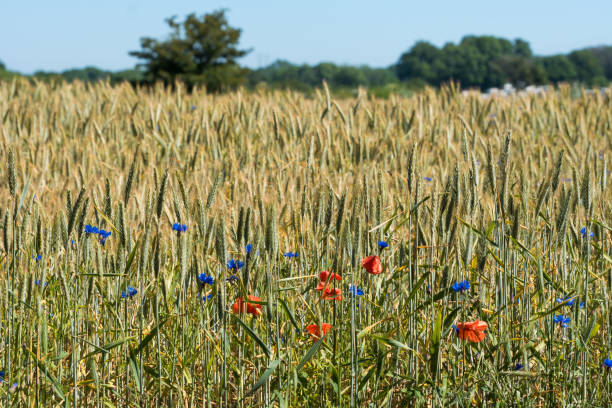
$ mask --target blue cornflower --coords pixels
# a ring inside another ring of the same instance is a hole
[[[48,314],[48,318],[51,319],[52,318],[54,314],[51,312]]]
[[[470,283],[468,280],[464,280],[464,281],[454,283],[451,288],[455,292],[462,292],[470,289]]]
[[[570,297],[572,298],[566,297],[564,298],[558,298],[556,299],[557,303],[561,303],[568,302],[565,304],[569,307],[573,306],[575,302],[575,297]],[[582,303],[583,305],[583,302]]]
[[[390,245],[385,241],[380,240],[379,242],[378,240],[378,245],[381,250],[388,247]]]
[[[524,365],[519,363],[517,363],[514,367],[513,369],[516,371],[520,370],[524,368]]]
[[[42,281],[37,279],[33,281],[36,286],[40,286],[42,284],[43,288],[45,286],[47,286],[47,282],[40,282]]]
[[[187,226],[184,224],[174,223],[172,227],[173,230],[179,232],[184,232],[187,230]]]
[[[130,286],[128,286],[127,289],[127,293],[124,291],[121,292],[121,297],[124,298],[130,298],[137,294],[138,292],[136,289]]]
[[[225,280],[229,282],[234,282],[239,280],[238,276],[234,275],[231,275],[230,277]]]
[[[38,254],[38,255],[32,257],[32,259],[33,259],[37,262],[41,260],[42,259],[42,255]]]
[[[246,247],[246,253],[249,254],[250,254],[250,253],[252,250],[252,244],[247,244]]]
[[[208,295],[204,295],[202,299],[204,301],[210,300],[213,296],[213,294],[211,293]]]
[[[99,241],[104,247],[107,238],[110,236],[111,236],[112,232],[110,231],[105,231],[104,229],[100,229],[98,233],[100,236],[101,237]]]
[[[205,284],[212,285],[214,284],[214,278],[203,273],[201,273],[200,275],[199,273],[198,280],[199,280],[201,284]]]
[[[584,308],[585,304],[585,302],[580,302],[579,307],[580,309]]]
[[[296,252],[287,252],[283,254],[284,257],[291,258],[296,258],[300,255]]]
[[[586,227],[582,227],[580,230],[581,235],[582,233],[583,238],[586,238],[587,236]],[[593,237],[595,232],[591,231],[590,230],[589,237]]]
[[[85,233],[90,234],[97,234],[99,231],[98,227],[87,224],[87,225],[84,226],[84,229]]]
[[[569,323],[571,319],[570,318],[563,315],[556,315],[555,317],[554,315],[553,321],[554,323],[558,323],[561,327],[565,328],[568,327],[568,323]]]
[[[612,368],[612,359],[605,358],[603,364],[608,368]]]
[[[458,334],[459,332],[459,328],[455,325],[454,324],[451,326],[454,331]]]
[[[0,382],[3,382],[5,378],[5,372],[4,370],[0,370]]]
[[[430,177],[424,177],[423,179],[428,182],[431,182],[433,179]]]
[[[357,286],[356,286],[352,284],[348,287],[351,292],[353,296],[363,296],[364,294],[363,290]]]
[[[232,259],[227,262],[227,265],[228,269],[233,270],[237,270],[244,266],[244,263],[241,261],[237,259]]]

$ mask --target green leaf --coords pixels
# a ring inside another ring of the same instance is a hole
[[[70,355],[70,352],[66,351],[64,351],[55,357],[50,360],[53,361],[55,361],[53,362],[59,361],[65,358]]]
[[[17,210],[15,214],[16,215],[19,211],[23,205],[29,187],[30,181],[29,179],[28,179],[24,187]]]
[[[126,263],[124,272],[126,275],[129,271],[134,260],[135,255],[138,247],[140,243],[140,238],[138,238],[130,254]]]
[[[441,341],[442,321],[442,311],[438,309],[437,317],[433,329],[430,340],[430,365],[431,377],[435,379],[437,375],[438,364]]]
[[[51,373],[45,362],[37,358],[36,354],[29,350],[28,351],[32,357],[35,361],[37,366],[43,373],[52,386],[54,391],[60,399],[65,400],[66,398],[65,394],[60,383]]]
[[[457,307],[448,314],[444,319],[443,326],[442,325],[443,330],[445,330],[449,327],[450,327],[456,316],[461,307]]]
[[[294,316],[291,312],[288,306],[284,300],[279,298],[279,301],[283,307],[284,310],[293,325],[297,331],[300,331],[300,328]]]
[[[117,228],[111,220],[105,215],[103,211],[98,208],[98,207],[94,205],[95,210],[97,211],[99,216],[105,220],[113,230],[117,233],[119,232]]]
[[[89,353],[82,357],[81,360],[86,359],[100,353],[108,353],[112,349],[121,345],[127,342],[134,340],[137,337],[133,336],[129,336],[106,344],[102,346],[97,346],[93,344],[88,342],[92,346],[97,349]]]
[[[540,319],[546,316],[554,313],[565,306],[565,303],[561,303],[559,304],[553,308],[543,312],[536,313],[535,317],[525,322],[522,324],[526,324]]]
[[[126,274],[118,273],[105,273],[101,274],[95,273],[82,273],[78,275],[84,277],[90,276],[88,277],[122,277],[127,276]]]
[[[533,259],[537,258],[520,242],[513,237],[509,236],[509,237],[514,244],[518,246],[521,250],[525,252]]]
[[[131,354],[130,354],[129,358],[129,362],[130,366],[134,379],[136,383],[136,388],[139,392],[142,391],[141,375],[140,368],[136,359],[135,355]]]
[[[408,346],[394,339],[389,337],[389,338],[377,335],[371,334],[370,336],[381,342],[382,342],[393,347],[409,350]]]
[[[296,372],[299,372],[311,358],[312,358],[319,348],[324,340],[327,336],[327,334],[325,334],[317,341],[313,344],[301,360],[296,368]]]
[[[585,346],[595,335],[598,331],[601,325],[599,324],[595,318],[592,318],[589,322],[588,326],[583,330],[582,336]],[[588,311],[592,313],[591,309]]]
[[[489,230],[486,232],[482,232],[472,225],[465,221],[459,217],[457,217],[458,220],[473,231],[475,233],[485,240],[486,240],[488,244],[496,248],[500,247],[493,241],[489,238],[488,237],[492,229],[492,227],[496,224],[492,223],[489,227]]]
[[[147,345],[157,334],[158,330],[171,318],[166,318],[168,319],[163,320],[156,326],[152,329],[150,333],[145,336],[137,348],[134,349],[129,353],[134,356],[140,353]]]
[[[267,346],[261,338],[247,325],[236,315],[232,315],[237,321],[245,330],[254,341],[261,347],[264,352],[268,357],[268,359],[271,355],[271,352]]]
[[[409,304],[411,300],[415,297],[418,291],[421,287],[430,273],[430,271],[429,271],[424,274],[419,279],[414,286],[408,297],[405,304]]]
[[[148,344],[157,334],[158,330],[171,318],[166,318],[168,319],[163,320],[156,326],[152,329],[150,333],[146,335],[138,346],[130,351],[129,358],[130,367],[134,376],[136,382],[137,390],[142,391],[141,375],[140,366],[137,359],[138,355]]]
[[[409,212],[409,216],[404,218],[399,223],[398,222],[390,235],[392,235],[402,226],[407,222],[409,221],[410,217],[420,206],[422,204],[430,199],[430,196],[427,196],[421,200],[412,207]]]
[[[536,377],[537,375],[538,374],[530,371],[501,371],[500,374],[505,375],[519,377]]]
[[[451,289],[450,288],[446,288],[441,290],[436,294],[435,294],[433,298],[428,298],[428,300],[417,307],[415,311],[409,316],[411,316],[415,314],[419,311],[430,305],[435,302],[442,299],[449,293]]]
[[[276,360],[272,361],[268,367],[252,388],[245,394],[245,398],[253,394],[266,383],[268,379],[278,366],[280,364],[280,360]]]

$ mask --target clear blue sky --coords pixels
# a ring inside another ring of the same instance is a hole
[[[244,29],[240,44],[254,51],[241,62],[250,67],[266,65],[277,59],[285,59],[295,63],[316,63],[324,61],[346,64],[390,65],[417,40],[427,40],[439,46],[449,41],[458,42],[466,34],[487,34],[510,38],[520,37],[528,41],[536,54],[544,55],[564,52],[591,45],[612,44],[612,0],[525,0],[499,1],[493,0],[433,1],[368,1],[354,0],[216,1],[104,0],[94,2],[90,0],[2,0],[0,6],[0,58],[10,69],[28,73],[41,69],[56,71],[89,65],[115,70],[133,67],[137,61],[128,55],[128,50],[139,49],[139,38],[145,35],[163,39],[169,31],[163,19],[172,15],[182,17],[191,12],[200,14],[227,7],[230,25]]]

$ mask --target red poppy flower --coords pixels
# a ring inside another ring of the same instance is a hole
[[[340,288],[335,288],[327,287],[323,290],[322,299],[343,300],[342,291]]]
[[[336,286],[333,282],[334,279],[338,281],[341,281],[341,276],[335,273],[331,273],[327,271],[322,271],[320,274],[320,281],[315,290],[328,292],[328,288]]]
[[[246,302],[241,298],[236,299],[235,303],[232,306],[232,312],[235,314],[245,311],[245,304],[246,306],[246,313],[251,314],[256,317],[262,314],[262,305],[255,303],[250,303],[249,301],[261,302],[262,300],[258,297],[251,295],[249,295]]]
[[[488,327],[488,323],[482,321],[477,320],[473,322],[457,323],[456,326],[456,330],[459,338],[468,340],[471,342],[477,343],[481,341],[486,337],[484,332]]]
[[[342,277],[339,275],[335,273],[331,273],[327,271],[322,271],[320,274],[320,281],[322,282],[326,282],[329,280],[327,279],[332,280],[334,279],[338,281],[341,281]]]
[[[327,323],[322,323],[321,327],[320,325],[312,324],[306,327],[306,329],[310,334],[313,339],[313,340],[317,340],[321,338],[321,332],[322,330],[324,336],[330,329],[331,329],[332,325]]]
[[[372,255],[362,259],[362,265],[370,274],[377,275],[381,273],[382,273],[382,265],[379,257],[375,255]]]

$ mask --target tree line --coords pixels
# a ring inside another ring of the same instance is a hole
[[[439,48],[427,41],[419,41],[400,56],[395,64],[385,68],[339,65],[326,62],[315,65],[298,65],[279,60],[265,67],[254,69],[244,68],[237,61],[252,50],[238,48],[241,29],[230,26],[223,9],[200,16],[191,13],[182,22],[173,17],[166,20],[170,29],[170,35],[163,41],[148,37],[141,38],[141,49],[129,53],[143,62],[133,69],[113,72],[91,67],[69,70],[58,73],[38,71],[30,77],[43,80],[91,81],[106,80],[115,83],[127,81],[136,85],[145,85],[160,81],[170,84],[180,80],[189,86],[203,86],[212,91],[224,91],[240,86],[257,87],[288,88],[309,92],[325,81],[335,90],[352,89],[361,86],[376,89],[420,88],[427,85],[438,86],[453,81],[465,88],[478,88],[483,90],[509,83],[518,86],[548,84],[563,82],[578,83],[591,87],[603,86],[612,81],[612,46],[592,47],[554,56],[534,56],[527,41],[520,39],[511,40],[490,36],[466,36],[457,44],[450,42]],[[9,71],[0,61],[0,79],[19,75]]]

